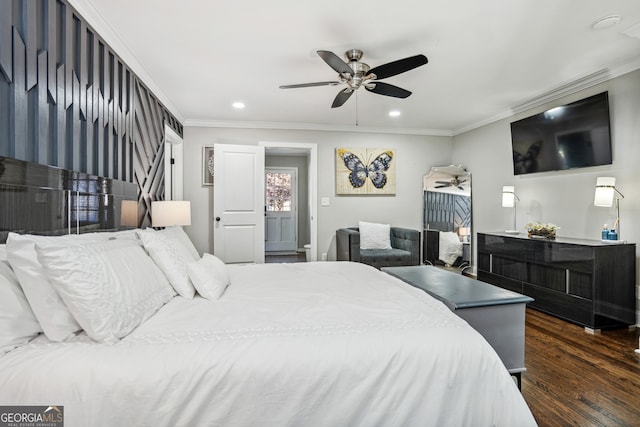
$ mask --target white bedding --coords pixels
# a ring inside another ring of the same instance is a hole
[[[439,232],[439,259],[448,265],[453,265],[458,258],[463,255],[463,246],[458,235],[453,232]]]
[[[388,426],[527,426],[536,424],[516,385],[489,344],[473,329],[430,296],[364,264],[323,262],[294,264],[230,266],[231,284],[219,300],[174,298],[123,340],[114,345],[98,344],[82,333],[71,342],[55,343],[39,338],[0,357],[0,404],[64,405],[65,426]]]

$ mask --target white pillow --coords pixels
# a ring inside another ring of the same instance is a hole
[[[195,290],[187,272],[187,264],[200,258],[197,251],[184,231],[178,226],[174,226],[158,231],[152,229],[138,230],[138,235],[146,250],[165,275],[178,294],[189,299],[193,298],[195,294]]]
[[[151,228],[148,228],[144,231],[152,231],[164,236],[170,239],[174,239],[182,244],[187,253],[195,260],[200,259],[200,255],[189,237],[181,226],[172,226],[159,230],[155,230]]]
[[[390,224],[382,224],[359,221],[360,245],[360,249],[391,249],[390,232]]]
[[[41,245],[56,244],[75,244],[81,241],[76,235],[52,236],[20,235],[15,233],[9,233],[7,241],[7,258],[38,321],[47,337],[52,341],[64,341],[82,329],[49,281],[37,255],[35,247],[36,242]]]
[[[451,265],[463,254],[463,245],[458,235],[453,232],[439,232],[439,259],[446,264]]]
[[[201,259],[197,261],[188,263],[187,267],[189,276],[192,282],[200,295],[205,298],[211,300],[216,300],[220,298],[230,283],[230,276],[227,267],[224,262],[214,255],[208,253],[204,253]]]
[[[6,256],[5,245],[0,245],[0,356],[9,351],[27,342],[43,331],[35,316],[21,288],[17,278],[6,260]]]
[[[48,273],[52,283],[67,306],[89,337],[95,340],[110,344],[127,335],[152,315],[176,294],[162,273],[141,247],[139,242],[129,239],[117,239],[100,242],[91,242],[75,245],[50,245],[46,247],[35,245],[39,258]]]

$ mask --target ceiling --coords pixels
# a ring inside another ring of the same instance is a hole
[[[339,1],[275,0],[264,2],[241,0],[70,0],[73,5],[184,125],[297,129],[362,130],[410,134],[453,135],[511,114],[515,107],[560,88],[566,92],[577,79],[583,87],[640,68],[640,2],[636,0],[483,0],[458,0],[446,1],[398,0],[385,6],[362,0]],[[414,92],[406,100],[373,94],[361,88],[341,108],[330,108],[334,98],[344,86],[328,86],[280,90],[279,85],[336,80],[338,74],[317,55],[316,50],[330,50],[341,57],[349,48],[365,51],[361,61],[374,66],[418,54],[426,55],[430,63],[383,81]],[[592,30],[593,21],[614,14],[622,16],[615,26]],[[233,102],[244,102],[245,109],[232,108]],[[398,110],[401,116],[389,117],[390,110]]]

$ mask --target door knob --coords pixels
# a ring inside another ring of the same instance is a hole
[[[222,219],[220,217],[216,217],[215,220],[217,222],[218,222]]]

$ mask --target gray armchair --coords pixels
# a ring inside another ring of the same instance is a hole
[[[360,235],[357,227],[337,229],[336,236],[337,261],[350,261],[359,262],[373,266],[379,269],[383,267],[418,265],[420,264],[420,231],[397,227],[390,227],[391,236],[390,237],[392,249],[372,249],[360,250]]]

